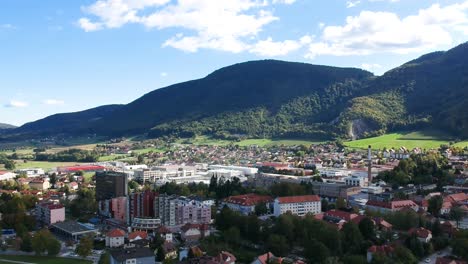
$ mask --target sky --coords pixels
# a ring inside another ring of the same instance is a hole
[[[19,125],[57,113],[78,111],[106,104],[123,104],[128,103],[153,90],[176,83],[204,77],[216,69],[244,61],[267,59],[274,59],[344,67],[356,67],[365,69],[379,75],[423,54],[438,50],[446,50],[468,40],[468,0],[439,1],[427,0],[165,0],[1,0],[0,5],[0,123]]]

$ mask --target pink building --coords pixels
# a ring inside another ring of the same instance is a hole
[[[114,198],[109,200],[105,200],[99,201],[98,206],[99,206],[98,210],[100,215],[104,216],[117,220],[122,223],[128,223],[128,201],[127,197],[117,197],[119,198]]]
[[[181,198],[176,208],[176,225],[183,225],[188,223],[195,224],[209,224],[211,221],[211,207],[204,204],[198,201],[187,199]]]
[[[41,203],[37,204],[36,209],[36,217],[38,221],[43,223],[46,225],[51,225],[56,223],[65,221],[65,208],[63,205],[59,204],[55,204],[51,202],[47,202],[49,203]]]

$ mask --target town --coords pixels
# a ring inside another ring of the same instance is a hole
[[[58,256],[97,263],[251,263],[255,264],[286,263],[466,263],[468,253],[468,149],[446,146],[436,149],[361,149],[346,148],[338,142],[284,146],[195,145],[167,144],[161,140],[123,145],[118,140],[97,146],[93,153],[116,157],[105,161],[80,162],[75,165],[47,168],[25,168],[0,171],[1,189],[0,205],[3,253],[10,255]],[[19,162],[23,157],[16,153],[5,155],[4,160]],[[36,159],[48,159],[45,150],[36,150]],[[76,153],[86,152],[81,150],[67,150],[53,154]],[[155,150],[137,151],[148,147]]]

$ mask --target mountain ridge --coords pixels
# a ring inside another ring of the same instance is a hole
[[[110,107],[104,111],[85,110],[78,113],[55,115],[25,125],[10,132],[19,134],[82,133],[94,133],[111,137],[124,135],[145,134],[155,137],[166,135],[189,136],[202,134],[220,137],[228,137],[235,134],[250,137],[313,137],[346,138],[353,132],[359,137],[377,135],[398,129],[417,128],[442,128],[459,137],[468,138],[468,115],[465,110],[468,105],[468,62],[462,59],[468,57],[468,42],[449,50],[429,53],[388,71],[383,76],[375,76],[371,73],[357,68],[346,68],[273,60],[250,61],[221,68],[203,78],[175,84],[152,91],[128,104]]]

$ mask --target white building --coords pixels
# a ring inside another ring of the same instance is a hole
[[[322,169],[318,169],[320,175],[327,177],[345,177],[350,175],[350,171],[341,169],[331,168],[320,168]]]
[[[112,229],[106,236],[106,246],[112,248],[116,248],[124,245],[125,243],[125,235],[126,235],[125,231],[124,231],[120,229]]]
[[[364,187],[368,185],[368,179],[364,177],[356,176],[352,176],[344,178],[345,184],[349,186],[357,186]]]
[[[257,172],[258,174],[258,168],[245,167],[237,166],[233,166],[215,165],[211,165],[207,168],[209,168],[209,170],[220,170],[237,171],[241,172],[242,175],[249,176],[254,176]]]
[[[196,168],[187,166],[177,166],[170,165],[166,166],[162,166],[154,167],[150,169],[140,169],[134,171],[134,177],[136,181],[143,182],[150,182],[154,183],[160,181],[171,181],[172,179],[183,178],[191,177],[196,176]]]
[[[290,212],[295,215],[303,216],[309,213],[315,214],[319,214],[321,211],[321,198],[317,195],[303,195],[305,196],[300,196],[280,197],[276,198],[274,204],[274,215],[278,217],[280,215],[285,213]]]
[[[45,171],[43,169],[39,168],[32,168],[30,169],[21,169],[16,171],[16,173],[20,174],[24,174],[28,177],[36,177],[41,176],[45,174]]]
[[[16,175],[17,174],[7,171],[0,171],[0,181],[11,180],[11,179],[15,179]]]

